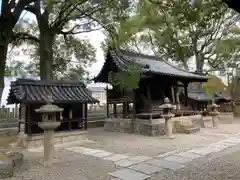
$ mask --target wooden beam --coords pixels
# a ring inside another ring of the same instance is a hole
[[[115,103],[113,104],[114,108],[113,106],[114,110],[113,108],[114,117],[116,118],[117,116],[117,104]]]
[[[26,115],[26,119],[28,123],[28,133],[27,133],[30,138],[32,135],[32,118],[31,120],[32,117],[30,115],[30,108],[31,106],[30,105],[26,105],[26,111],[25,109]]]
[[[187,88],[188,84],[184,84],[184,90],[185,100],[184,104],[186,108],[188,105],[188,95]]]
[[[87,130],[88,126],[88,112],[87,103],[84,103],[85,108],[84,111],[85,109],[84,113],[84,117],[85,121],[84,125],[85,125],[84,129]]]
[[[175,97],[175,93],[174,88],[175,87],[171,86],[171,91],[172,99],[172,103],[175,104],[176,102]]]

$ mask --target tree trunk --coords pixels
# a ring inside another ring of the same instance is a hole
[[[53,66],[53,46],[54,37],[52,34],[45,30],[41,31],[40,29],[40,42],[39,46],[40,56],[40,76],[41,80],[52,80],[53,78],[52,66]]]
[[[196,55],[196,73],[202,75],[203,73],[204,59],[204,54],[200,53]],[[198,83],[198,87],[196,88],[201,89],[202,85],[202,83]]]
[[[204,60],[204,54],[200,53],[196,55],[196,72],[200,74],[204,73],[203,72]]]
[[[8,43],[7,43],[0,38],[0,104],[1,102],[2,96],[4,88],[4,79],[5,71],[6,63],[7,53],[8,47]]]

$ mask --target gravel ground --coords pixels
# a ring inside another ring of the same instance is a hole
[[[184,151],[184,150],[193,148],[197,146],[206,145],[225,139],[235,134],[239,133],[240,124],[236,122],[233,123],[229,122],[225,124],[220,124],[218,129],[214,129],[211,127],[211,123],[206,123],[207,128],[202,128],[200,132],[193,134],[175,134],[175,138],[171,140],[167,139],[162,136],[156,137],[141,136],[141,135],[122,133],[110,132],[106,132],[103,128],[99,128],[89,129],[87,135],[88,139],[94,141],[93,143],[87,143],[82,145],[83,147],[106,150],[107,151],[121,154],[128,153],[135,155],[155,156],[159,154],[174,150],[179,150]]]
[[[239,172],[240,164],[240,155],[239,157],[240,150],[240,146],[239,146],[234,149],[227,149],[226,151],[207,156],[202,159],[198,161],[196,161],[192,164],[189,165],[185,168],[181,170],[176,172],[168,171],[169,170],[162,171],[151,177],[150,180],[239,180],[240,178],[240,170]]]
[[[116,170],[117,169],[114,164],[109,161],[106,161],[92,157],[88,156],[83,156],[70,152],[62,150],[62,151],[56,153],[56,158],[52,167],[45,167],[39,162],[42,162],[41,155],[42,157],[42,153],[28,153],[26,159],[29,159],[24,162],[23,166],[16,172],[14,177],[5,180],[112,180],[108,173]]]

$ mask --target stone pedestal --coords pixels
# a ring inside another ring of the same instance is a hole
[[[52,155],[54,151],[54,144],[53,140],[54,136],[54,131],[60,124],[60,122],[42,122],[38,124],[40,128],[44,129],[44,142],[43,140],[44,147],[44,160],[46,164],[50,164],[52,161]]]
[[[166,132],[165,132],[168,137],[172,137],[172,122],[171,118],[167,119],[165,121],[165,128]]]
[[[171,104],[170,103],[169,99],[167,98],[164,99],[164,103],[161,107],[160,105],[160,108],[163,109],[163,114],[162,116],[165,120],[165,132],[167,137],[169,138],[173,138],[172,131],[172,117],[174,117],[174,114],[170,113],[172,112],[172,109],[176,109],[176,106],[175,106]]]
[[[219,114],[218,109],[220,106],[214,103],[208,107],[211,109],[211,110],[209,114],[212,116],[212,126],[213,128],[217,128],[219,123],[218,122],[218,116]]]

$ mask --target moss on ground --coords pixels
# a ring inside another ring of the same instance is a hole
[[[16,142],[17,140],[17,136],[5,135],[0,135],[0,146],[1,148],[5,148],[9,147],[10,144]]]
[[[4,161],[9,159],[10,157],[7,156],[7,155],[0,153],[0,161]]]

